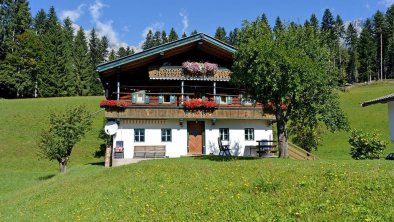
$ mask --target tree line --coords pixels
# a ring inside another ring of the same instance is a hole
[[[67,96],[101,95],[103,90],[98,75],[95,70],[97,64],[104,62],[108,56],[108,40],[105,36],[99,37],[95,29],[90,30],[88,36],[81,26],[75,31],[71,20],[67,18],[63,21],[59,20],[54,7],[50,7],[48,12],[42,9],[33,17],[30,12],[28,0],[0,0],[0,97],[9,98],[42,97]]]

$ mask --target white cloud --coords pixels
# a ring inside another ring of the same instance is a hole
[[[84,8],[86,5],[84,4],[82,4],[78,6],[77,9],[73,10],[65,10],[61,12],[60,17],[62,20],[67,18],[68,17],[70,18],[72,22],[75,22],[84,12]]]
[[[109,48],[117,50],[120,46],[126,47],[129,45],[125,42],[121,41],[118,36],[118,34],[114,29],[113,24],[113,20],[109,20],[103,21],[101,17],[103,8],[108,7],[110,6],[103,4],[100,0],[96,0],[93,4],[89,6],[89,11],[91,16],[98,35],[101,36],[105,36],[108,38],[109,44]],[[136,47],[132,46],[129,47],[133,48],[136,52],[141,50]]]
[[[371,8],[370,4],[368,3],[365,4],[366,9],[370,10]]]
[[[378,3],[385,5],[387,7],[389,7],[394,4],[394,0],[383,0]]]
[[[189,25],[189,22],[187,14],[185,10],[183,9],[179,12],[179,16],[183,17],[182,18],[182,26],[183,24],[182,32],[186,32],[187,29]]]

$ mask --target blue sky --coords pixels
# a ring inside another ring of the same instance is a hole
[[[283,20],[303,23],[314,12],[320,20],[325,9],[329,8],[334,15],[339,14],[344,21],[369,18],[378,10],[385,12],[390,5],[394,3],[394,0],[259,0],[226,1],[202,0],[197,1],[187,0],[147,0],[141,1],[111,0],[83,0],[79,1],[63,0],[30,0],[30,6],[33,17],[41,7],[47,11],[53,4],[59,17],[63,19],[68,16],[74,21],[75,27],[82,26],[86,31],[94,27],[98,30],[99,34],[106,35],[109,39],[112,47],[118,47],[122,45],[130,45],[138,49],[148,30],[166,30],[168,35],[169,29],[173,26],[180,35],[184,31],[188,34],[195,29],[213,36],[217,26],[224,26],[227,32],[241,25],[243,20],[253,20],[264,12],[272,24],[279,15]]]

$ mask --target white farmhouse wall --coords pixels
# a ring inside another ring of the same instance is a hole
[[[180,127],[179,120],[166,120],[166,124],[120,124],[117,132],[114,136],[114,141],[113,146],[115,147],[117,141],[123,141],[124,153],[124,158],[126,159],[133,158],[134,152],[134,146],[155,145],[166,145],[166,156],[171,157],[178,157],[187,155],[187,145],[188,141],[187,124],[187,120],[183,121],[183,126]],[[272,128],[266,120],[216,120],[215,124],[213,125],[211,120],[205,120],[205,142],[203,145],[203,150],[205,150],[205,154],[219,154],[218,144],[219,130],[221,128],[229,128],[229,141],[223,141],[223,144],[229,144],[233,155],[242,156],[250,156],[250,150],[245,148],[245,146],[253,146],[257,145],[256,140],[263,140],[261,139],[273,140]],[[172,142],[161,142],[161,129],[168,128],[172,129]],[[145,142],[134,142],[134,129],[138,129],[141,128],[145,129]],[[245,128],[254,128],[254,141],[245,141]],[[256,155],[255,150],[252,150],[252,155]]]
[[[165,124],[142,124],[124,125],[120,124],[117,134],[115,135],[114,142],[113,146],[115,147],[117,141],[124,141],[124,158],[133,158],[134,152],[134,146],[147,145],[166,145],[166,156],[173,157],[179,157],[182,155],[187,155],[187,140],[182,138],[187,138],[187,127],[185,126],[181,127],[178,120],[167,120]],[[145,130],[145,142],[134,142],[134,129],[138,129],[143,127]],[[161,129],[168,128],[172,129],[172,142],[161,142]]]
[[[223,144],[230,145],[230,148],[233,155],[240,156],[250,156],[250,150],[245,148],[245,146],[253,146],[257,145],[256,140],[263,140],[261,139],[273,140],[272,128],[266,120],[217,120],[214,126],[210,121],[206,121],[206,154],[211,154],[209,153],[218,154],[219,152],[218,146],[219,128],[229,128],[229,142],[223,141]],[[254,141],[245,141],[245,128],[254,128]],[[252,155],[255,155],[256,150],[252,150]]]
[[[393,144],[394,142],[394,101],[392,101],[388,103],[389,122],[390,130],[390,138]]]

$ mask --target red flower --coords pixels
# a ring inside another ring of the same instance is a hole
[[[100,101],[100,107],[126,107],[127,105],[126,101],[122,100],[105,100],[107,99]]]
[[[184,107],[187,109],[213,109],[217,107],[217,103],[214,101],[206,99],[205,100],[199,99],[191,99],[187,101],[184,101]]]

